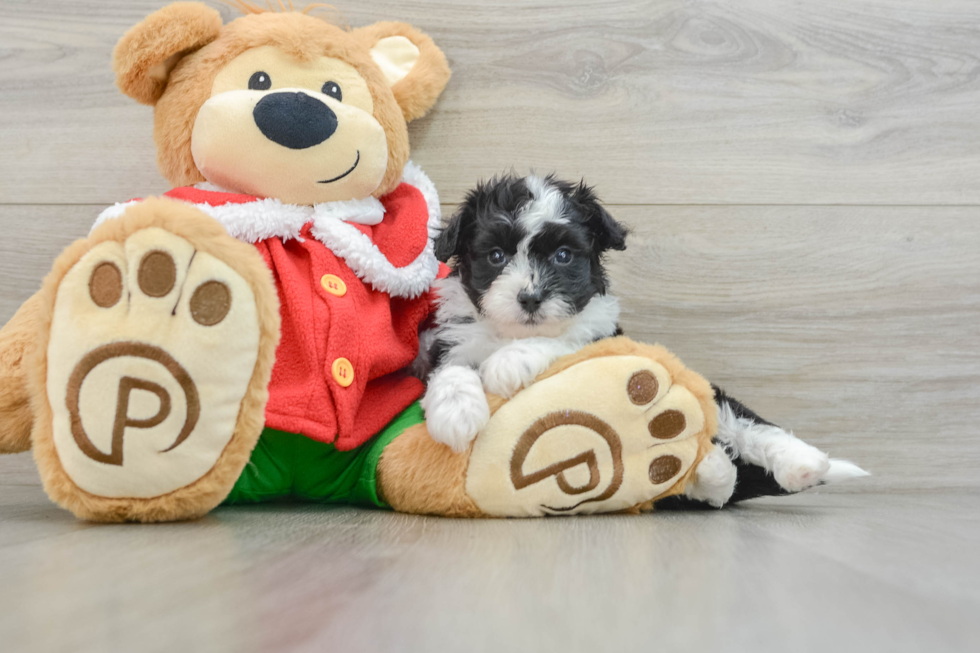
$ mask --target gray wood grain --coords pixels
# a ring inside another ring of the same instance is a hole
[[[723,512],[519,520],[448,520],[360,510],[288,505],[220,509],[196,523],[154,526],[104,526],[81,524],[48,502],[38,487],[17,487],[0,493],[0,639],[11,652],[234,651],[548,651],[577,652],[658,650],[711,651],[972,651],[980,632],[975,615],[980,605],[980,575],[976,564],[977,492],[843,496],[817,493],[754,502]]]
[[[446,201],[456,202],[476,179],[513,166],[584,177],[604,188],[610,200],[622,203],[755,203],[974,204],[980,202],[980,113],[980,6],[970,0],[836,0],[810,5],[788,0],[725,2],[578,0],[562,2],[504,0],[488,3],[386,1],[335,3],[354,27],[379,19],[409,20],[430,33],[445,50],[456,73],[436,111],[412,127],[414,158],[430,173]],[[49,0],[45,2],[8,1],[0,4],[0,144],[0,201],[11,203],[109,203],[167,189],[155,169],[150,110],[125,99],[114,87],[109,63],[112,46],[122,33],[165,0]],[[230,19],[235,12],[215,2]]]
[[[613,211],[636,229],[627,252],[611,258],[615,293],[623,298],[623,327],[638,340],[663,342],[688,364],[769,418],[837,456],[856,459],[880,477],[867,487],[978,485],[980,478],[980,248],[979,208],[873,207],[619,207]]]

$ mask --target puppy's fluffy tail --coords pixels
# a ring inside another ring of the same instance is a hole
[[[830,467],[820,481],[824,484],[833,484],[856,478],[871,476],[871,474],[850,461],[832,458],[830,461]]]

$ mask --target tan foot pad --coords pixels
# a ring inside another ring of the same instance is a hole
[[[53,438],[64,471],[79,488],[101,497],[156,497],[195,482],[212,468],[233,435],[240,405],[255,367],[260,341],[255,299],[249,285],[227,265],[211,255],[196,251],[187,241],[156,227],[136,232],[123,243],[111,241],[98,244],[71,269],[60,286],[55,304],[48,354],[47,392],[53,413]]]
[[[705,416],[700,401],[689,389],[675,383],[665,366],[643,356],[624,355],[595,358],[576,364],[529,387],[499,409],[474,444],[467,473],[466,492],[483,512],[497,516],[533,516],[624,511],[661,496],[685,476],[697,459],[700,443],[705,437]]]

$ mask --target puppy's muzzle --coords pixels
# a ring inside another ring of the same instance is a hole
[[[278,144],[291,149],[304,149],[318,145],[331,137],[337,129],[338,123],[336,114],[323,102],[304,93],[296,92],[277,92],[265,96],[256,105],[253,111],[253,117],[258,128],[268,139]]]

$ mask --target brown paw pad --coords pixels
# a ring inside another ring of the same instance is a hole
[[[659,485],[668,481],[677,475],[681,471],[683,464],[679,458],[673,455],[664,455],[654,459],[650,464],[649,469],[649,477],[652,484]]]
[[[116,305],[121,297],[123,289],[123,281],[122,274],[118,266],[114,263],[108,261],[98,264],[93,271],[89,283],[89,293],[94,303],[101,308],[110,308]]]
[[[138,281],[140,289],[148,296],[157,298],[166,296],[172,291],[176,282],[177,274],[175,262],[168,253],[157,250],[146,253],[140,263],[138,273]]]
[[[644,405],[653,401],[657,396],[659,389],[659,384],[655,376],[651,371],[643,370],[633,374],[630,378],[627,385],[627,393],[632,403],[636,405]]]
[[[231,309],[231,293],[227,285],[221,282],[212,280],[200,285],[194,292],[190,301],[190,310],[192,318],[199,324],[203,326],[212,326],[221,322]]]
[[[683,413],[677,410],[667,410],[655,417],[648,425],[648,430],[651,436],[660,440],[668,440],[673,438],[683,432],[686,427],[686,419]]]
[[[148,297],[157,299],[165,297],[173,291],[180,277],[175,260],[170,254],[161,250],[152,250],[142,257],[137,272],[137,281],[140,291]],[[222,322],[231,310],[232,294],[227,284],[216,280],[209,280],[202,283],[193,291],[189,302],[190,316],[200,326],[213,326]],[[110,261],[105,261],[94,266],[89,281],[89,295],[95,305],[106,310],[118,304],[124,292],[124,276],[118,265]]]

